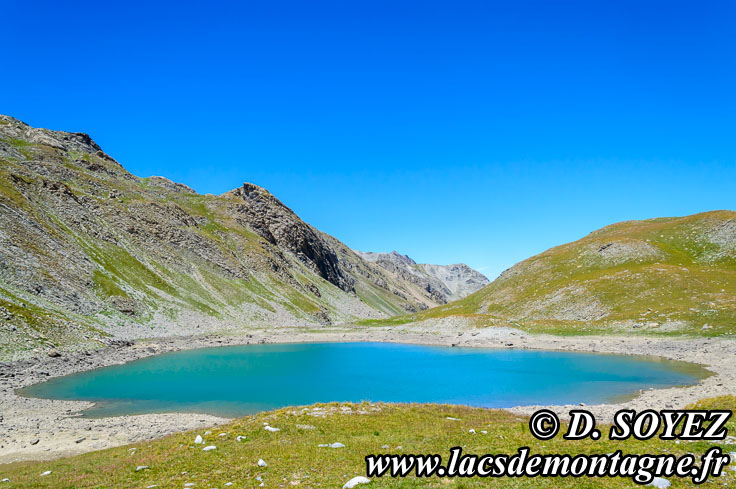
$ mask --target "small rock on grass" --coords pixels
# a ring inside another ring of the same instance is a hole
[[[281,430],[279,428],[275,428],[269,425],[265,425],[267,426],[264,426],[264,429],[271,432],[276,432]]]
[[[267,465],[267,464],[263,459],[259,459],[257,463],[258,466],[261,467],[266,467]]]
[[[343,485],[343,489],[351,489],[360,484],[366,484],[370,482],[370,481],[371,480],[364,476],[358,476],[351,479]]]
[[[42,473],[41,472],[40,476],[46,476],[51,474],[53,472],[51,471],[46,471]]]
[[[657,489],[665,489],[669,487],[670,487],[671,483],[667,480],[663,478],[659,477],[655,477],[649,484],[646,485],[651,486],[652,486],[656,488]]]
[[[203,451],[208,451],[215,450],[217,446],[211,445],[203,448]]]
[[[203,444],[204,442],[202,437],[200,436],[202,435],[197,435],[194,441],[195,444]]]
[[[318,447],[341,448],[345,447],[345,445],[339,442],[334,442],[336,443],[326,444],[319,444]]]
[[[238,435],[236,438],[236,441],[240,442],[246,439],[246,436],[242,435]]]
[[[139,466],[137,466],[135,470],[137,472],[148,469],[150,467],[143,465]]]

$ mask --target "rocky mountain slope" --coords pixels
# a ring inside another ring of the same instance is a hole
[[[437,303],[429,292],[419,290],[413,281],[408,281],[366,261],[336,239],[310,226],[266,190],[249,183],[220,196],[200,195],[188,187],[160,177],[140,178],[128,172],[85,134],[33,128],[9,116],[0,116],[0,347],[0,357],[6,358],[58,347],[87,347],[114,339],[193,333],[253,325],[325,324],[381,317],[420,310]]]
[[[423,318],[462,314],[479,315],[491,321],[511,323],[538,329],[596,330],[659,333],[736,334],[736,211],[714,211],[689,216],[624,222],[607,226],[577,241],[553,248],[513,266],[488,286],[462,300],[416,315]]]
[[[357,254],[367,261],[374,263],[380,266],[393,276],[414,284],[419,288],[416,298],[422,298],[428,293],[430,297],[435,303],[430,305],[444,304],[464,297],[489,284],[489,280],[483,275],[464,264],[442,265],[418,264],[412,259],[395,251],[388,253],[360,252],[356,250]]]

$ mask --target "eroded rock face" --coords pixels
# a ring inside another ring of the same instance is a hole
[[[265,239],[271,243],[294,254],[304,263],[308,265],[323,278],[345,291],[354,292],[354,281],[342,269],[337,255],[314,228],[300,220],[294,212],[266,190],[251,183],[245,183],[243,186],[227,193],[243,200],[244,204],[235,207],[235,211],[242,223],[246,223]]]

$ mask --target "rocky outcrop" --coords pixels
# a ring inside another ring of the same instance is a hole
[[[227,193],[242,200],[244,204],[236,206],[235,211],[241,223],[249,226],[270,243],[295,255],[301,262],[306,264],[323,278],[347,292],[355,292],[354,281],[341,267],[337,255],[320,236],[317,231],[297,217],[295,213],[266,190],[251,183],[246,183],[241,187]]]

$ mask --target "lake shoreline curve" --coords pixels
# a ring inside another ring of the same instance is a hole
[[[692,338],[637,336],[570,336],[532,335],[510,327],[476,328],[465,318],[450,318],[391,327],[334,326],[318,330],[294,327],[243,331],[238,334],[156,338],[116,344],[92,352],[64,353],[59,357],[37,358],[2,364],[0,368],[0,403],[2,410],[0,421],[0,464],[29,460],[48,460],[165,436],[172,433],[225,424],[231,419],[196,413],[163,413],[101,418],[82,418],[79,412],[92,406],[90,402],[28,398],[17,395],[15,390],[53,378],[131,361],[167,352],[209,347],[269,343],[326,342],[391,342],[423,345],[543,350],[653,356],[698,364],[714,374],[694,385],[641,391],[634,398],[617,403],[584,406],[602,422],[609,421],[618,409],[679,409],[702,398],[736,394],[736,340],[723,338]],[[506,410],[527,416],[544,406],[564,417],[570,409],[580,409],[580,405],[516,406]]]

